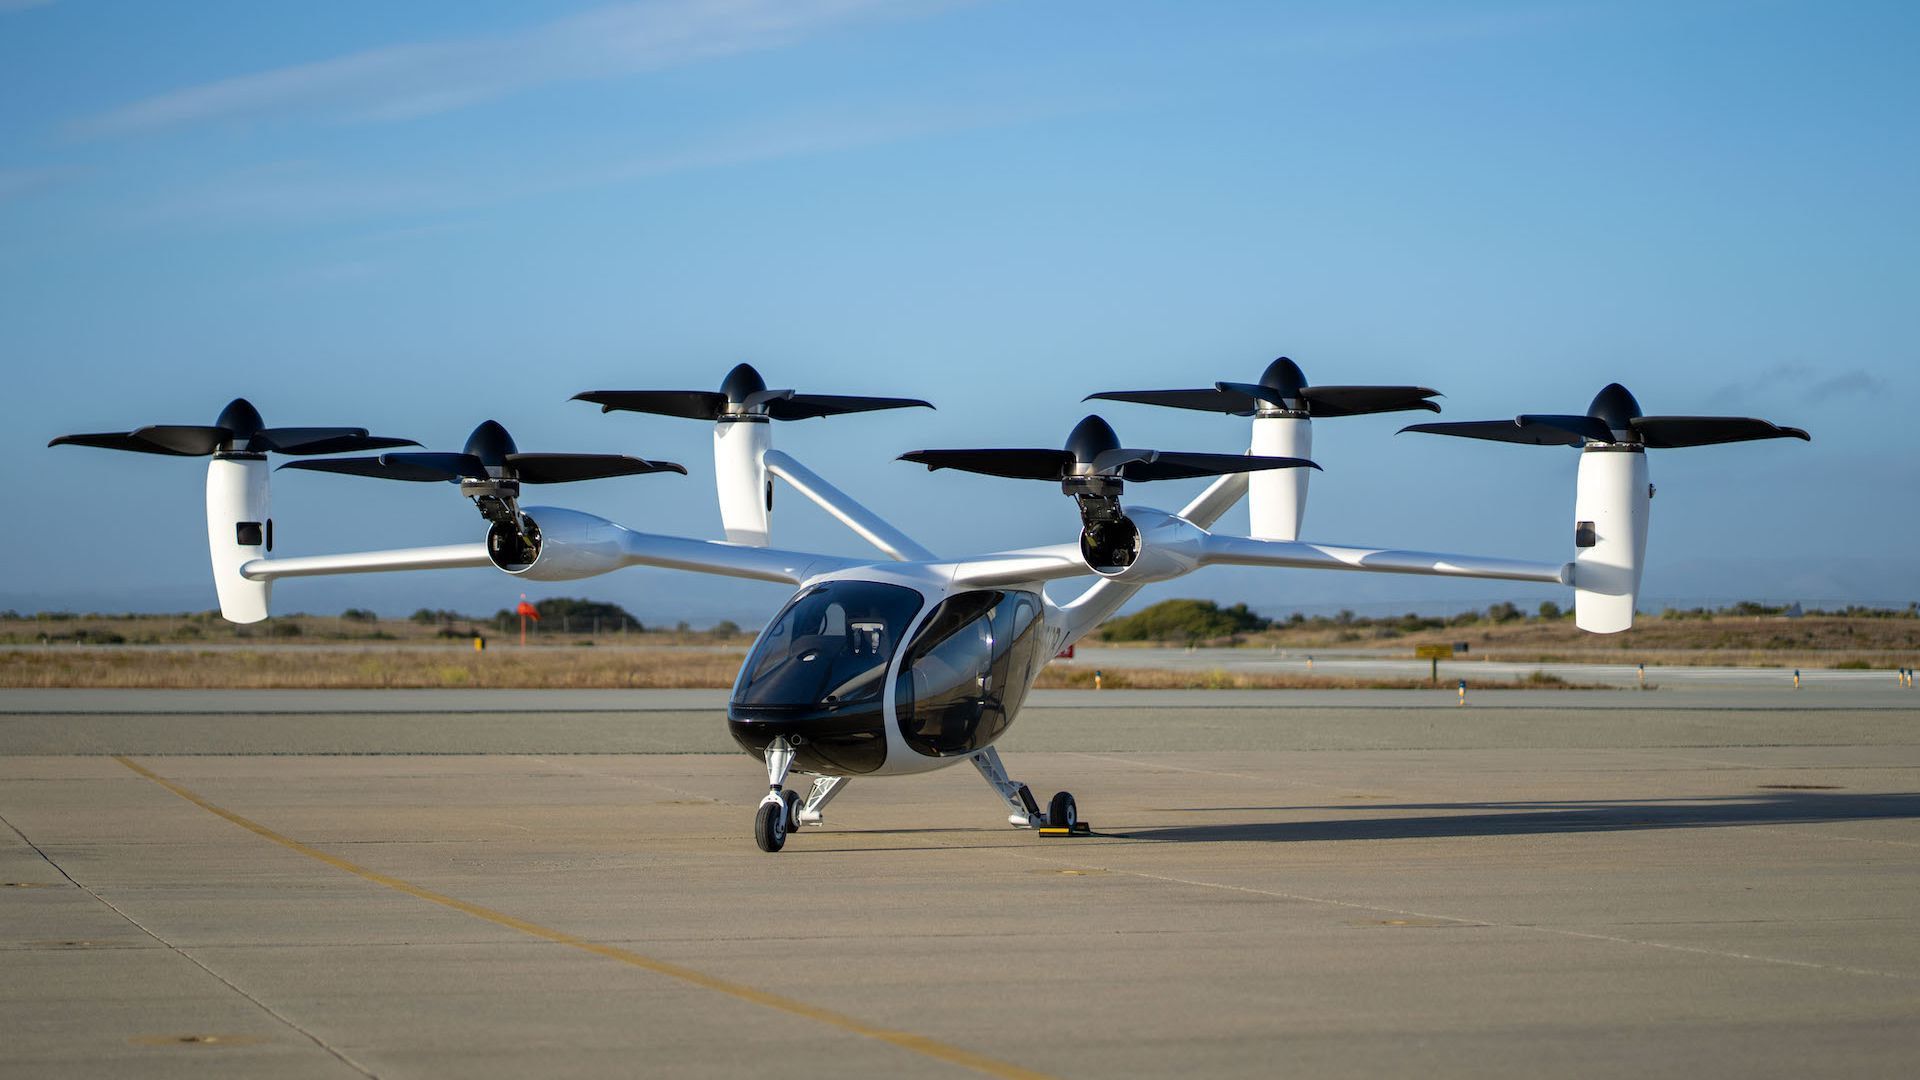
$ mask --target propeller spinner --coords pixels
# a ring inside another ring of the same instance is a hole
[[[1268,365],[1257,383],[1217,382],[1212,389],[1186,389],[1101,392],[1089,395],[1085,400],[1112,400],[1243,416],[1270,415],[1328,417],[1414,410],[1440,411],[1438,404],[1426,399],[1439,395],[1434,389],[1415,386],[1310,386],[1299,365],[1283,355]]]
[[[87,433],[58,436],[47,445],[74,445],[171,456],[204,456],[229,453],[315,455],[421,445],[413,440],[372,436],[361,427],[267,427],[257,409],[244,398],[235,398],[221,412],[213,425],[150,425],[127,432]]]
[[[1633,395],[1621,384],[1613,383],[1599,391],[1585,415],[1559,414],[1523,414],[1511,420],[1424,423],[1409,426],[1401,430],[1521,444],[1579,446],[1599,445],[1679,448],[1778,438],[1795,438],[1810,442],[1810,435],[1802,429],[1777,425],[1759,418],[1715,416],[1645,416]]]
[[[574,395],[574,399],[599,404],[603,412],[628,411],[712,421],[769,419],[786,421],[910,407],[934,407],[925,400],[906,398],[805,394],[789,389],[768,389],[760,373],[749,364],[740,363],[728,373],[718,392],[663,390],[595,390]]]

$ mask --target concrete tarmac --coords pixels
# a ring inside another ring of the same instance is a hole
[[[1013,830],[971,768],[852,785],[829,809],[829,824],[766,856],[748,836],[765,778],[757,762],[727,748],[714,693],[0,691],[0,1076],[567,1076],[824,1072],[837,1076],[1381,1076],[1906,1076],[1920,1055],[1920,695],[1888,684],[1801,690],[1489,692],[1458,709],[1447,693],[1039,693],[1003,745],[1010,769],[1042,795],[1070,787],[1100,836],[1059,841]]]

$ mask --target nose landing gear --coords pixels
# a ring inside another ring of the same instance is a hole
[[[782,850],[789,831],[798,825],[799,795],[784,788],[794,757],[794,748],[785,738],[775,738],[764,751],[768,771],[769,791],[757,808],[754,826],[755,841],[761,850],[770,853]]]

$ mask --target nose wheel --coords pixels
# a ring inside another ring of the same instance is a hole
[[[784,847],[797,802],[797,797],[791,792],[785,792],[773,801],[763,801],[755,811],[754,834],[757,845],[761,850],[770,853],[779,851]]]

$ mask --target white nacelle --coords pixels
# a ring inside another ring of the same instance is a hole
[[[1183,518],[1150,508],[1128,507],[1124,514],[1135,531],[1131,539],[1131,559],[1123,565],[1091,547],[1083,534],[1082,555],[1090,569],[1107,579],[1130,584],[1144,584],[1176,578],[1191,572],[1200,565],[1208,533]]]
[[[597,516],[556,507],[540,507],[527,509],[524,515],[533,520],[539,532],[538,553],[533,563],[521,565],[494,564],[505,572],[531,580],[553,581],[572,580],[603,574],[630,564],[627,554],[627,529]]]
[[[1596,447],[1582,451],[1578,469],[1576,503],[1576,550],[1574,572],[1576,623],[1580,629],[1596,633],[1616,633],[1632,628],[1644,561],[1651,493],[1645,452],[1637,448],[1629,450]]]
[[[268,618],[270,611],[271,580],[250,580],[241,574],[242,565],[265,556],[270,547],[272,525],[269,513],[269,465],[264,455],[220,455],[209,463],[206,490],[206,515],[211,563],[222,616],[233,623],[255,623]]]
[[[1302,467],[1264,470],[1248,474],[1249,535],[1256,539],[1297,541],[1303,523],[1311,469]],[[1310,458],[1312,446],[1311,421],[1307,416],[1257,416],[1252,423],[1252,455]]]
[[[765,462],[765,455],[771,444],[771,423],[763,417],[749,420],[724,420],[714,425],[714,458],[717,490],[724,531],[729,542],[763,547],[768,545],[770,536],[771,484]]]

